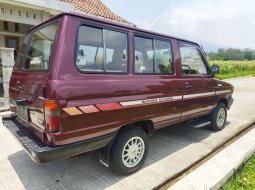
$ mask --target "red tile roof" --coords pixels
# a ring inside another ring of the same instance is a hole
[[[60,0],[64,2],[73,4],[77,10],[90,14],[97,16],[103,17],[112,20],[116,20],[116,21],[124,23],[133,25],[133,24],[120,16],[114,13],[99,0]]]

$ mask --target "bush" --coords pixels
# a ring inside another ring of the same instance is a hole
[[[210,65],[217,64],[220,66],[220,72],[215,76],[221,79],[227,78],[231,78],[235,77],[251,75],[255,75],[255,61],[210,61]]]

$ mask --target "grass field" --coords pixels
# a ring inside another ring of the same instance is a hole
[[[246,76],[251,76],[249,75],[255,76],[255,60],[253,61],[210,61],[210,65],[214,64],[218,64],[220,66],[220,70],[219,74],[216,75],[217,78],[222,79],[232,78]]]
[[[255,188],[255,155],[253,155],[250,160],[245,163],[243,167],[232,176],[220,189],[223,190],[254,190]]]
[[[240,170],[239,170],[219,189],[224,190],[254,190],[255,188],[255,155],[253,155],[250,160],[245,163]],[[214,64],[218,64],[220,67],[220,73],[216,75],[216,77],[222,79],[238,77],[245,76],[251,76],[249,75],[255,76],[255,61],[212,61],[211,60],[210,65]]]

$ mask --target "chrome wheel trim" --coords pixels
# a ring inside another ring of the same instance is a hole
[[[216,121],[218,126],[221,127],[222,127],[223,123],[224,125],[226,115],[225,110],[226,109],[222,108],[218,111]]]
[[[128,141],[124,146],[122,153],[122,161],[125,166],[129,168],[130,168],[134,167],[138,165],[142,159],[145,151],[145,145],[143,139],[137,136],[135,137],[133,137],[130,139]]]

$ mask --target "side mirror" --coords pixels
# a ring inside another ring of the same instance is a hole
[[[211,74],[213,75],[219,73],[219,68],[220,70],[219,65],[215,64],[214,65],[213,63],[211,70]]]

